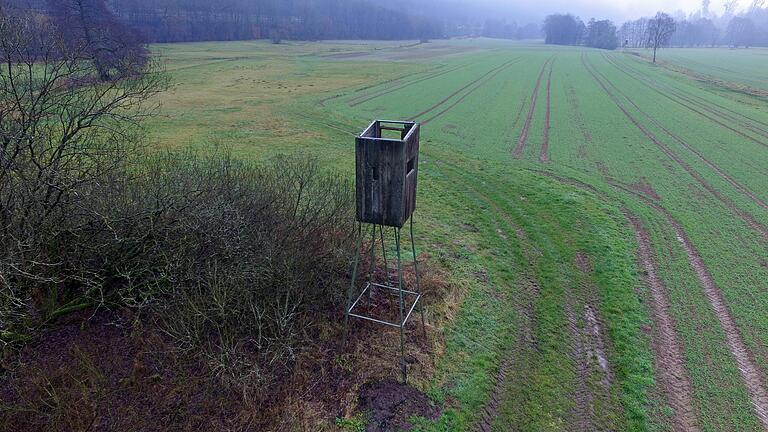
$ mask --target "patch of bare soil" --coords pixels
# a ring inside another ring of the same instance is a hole
[[[661,201],[661,198],[652,187],[645,178],[642,178],[640,182],[628,185],[629,187],[639,192],[644,194],[648,197],[657,201]]]
[[[128,310],[117,313],[102,310],[92,317],[84,313],[72,315],[56,328],[45,332],[37,342],[32,342],[19,352],[5,359],[5,372],[0,378],[0,429],[7,431],[75,431],[84,430],[113,431],[140,430],[144,431],[237,429],[246,405],[237,393],[210,380],[203,365],[177,354],[157,332],[142,328]]]
[[[597,296],[596,287],[590,281],[592,267],[587,253],[579,252],[574,259],[574,264],[580,272],[577,290],[567,289],[565,308],[567,323],[572,336],[571,355],[576,367],[577,386],[570,423],[574,431],[613,430],[615,425],[605,423],[607,419],[596,412],[596,407],[611,408],[611,387],[613,380],[612,372],[608,361],[606,332],[597,307]],[[581,298],[585,299],[583,303],[577,302]],[[579,314],[584,319],[578,320]]]
[[[101,310],[94,314],[83,312],[69,315],[20,350],[5,354],[0,363],[0,431],[27,432],[47,431],[62,432],[93,430],[102,431],[253,431],[268,432],[328,430],[338,418],[356,413],[361,388],[365,383],[399,379],[399,332],[376,324],[358,321],[353,322],[346,350],[341,350],[342,316],[340,311],[317,319],[314,330],[316,338],[296,352],[296,361],[282,369],[263,374],[264,380],[254,379],[255,385],[246,387],[210,362],[180,352],[144,312],[123,309],[116,311]],[[435,360],[442,350],[442,340],[434,330],[446,312],[431,311],[424,334],[416,311],[406,329],[406,359],[409,369],[409,382],[425,382],[432,378]],[[426,307],[441,309],[450,290],[445,272],[430,266],[420,257],[421,282]],[[410,285],[414,280],[412,267],[406,267],[403,280]],[[232,358],[223,357],[215,361],[232,366]],[[411,392],[417,407],[421,407],[424,400]],[[251,373],[267,372],[256,368]]]
[[[439,415],[439,410],[431,404],[425,394],[412,387],[390,379],[367,384],[360,391],[360,408],[369,414],[369,422],[366,432],[384,432],[408,430],[412,427],[410,420],[414,415],[435,420]]]

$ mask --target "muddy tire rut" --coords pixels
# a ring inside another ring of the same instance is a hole
[[[635,215],[624,209],[625,215],[633,228],[638,245],[638,257],[644,280],[650,292],[650,307],[654,325],[652,337],[652,346],[654,353],[654,365],[661,389],[674,412],[673,421],[676,431],[693,432],[699,430],[692,402],[692,386],[685,367],[683,348],[677,338],[676,326],[670,312],[671,308],[667,294],[667,290],[658,273],[656,262],[650,238],[641,221]]]
[[[748,213],[735,205],[730,199],[722,194],[704,179],[700,174],[684,161],[628,111],[628,107],[624,105],[609,87],[614,85],[608,81],[601,78],[586,58],[586,55],[582,54],[581,60],[587,70],[596,82],[630,122],[664,153],[664,154],[692,177],[715,198],[747,224],[751,228],[759,233],[764,240],[768,240],[768,229]]]
[[[754,412],[764,431],[768,431],[768,387],[764,376],[756,360],[753,352],[748,348],[720,290],[717,286],[702,258],[698,251],[688,237],[681,224],[664,208],[641,194],[637,193],[617,182],[612,182],[613,186],[638,197],[662,215],[675,234],[677,240],[685,251],[689,264],[693,270],[714,313],[725,335],[727,345],[738,367],[752,404]]]
[[[550,67],[546,87],[546,108],[544,129],[539,161],[543,163],[549,162],[549,153],[548,149],[549,145],[550,125],[551,115],[551,88],[552,74],[553,70],[551,65]]]
[[[687,109],[752,142],[768,149],[768,143],[733,127],[726,122],[734,122],[733,118],[729,119],[724,117],[722,112],[719,113],[710,107],[700,105],[694,106],[690,102],[686,103],[685,99],[678,99],[679,93],[673,90],[667,88],[663,91],[659,89],[656,83],[650,81],[646,78],[638,75],[634,70],[631,71],[614,63],[611,63],[624,73],[629,76],[642,83],[663,97],[682,106]],[[759,135],[763,135],[766,131],[761,128],[741,122],[741,126],[746,128]]]
[[[580,251],[576,256],[574,265],[578,282],[575,290],[566,289],[565,311],[572,342],[570,354],[576,369],[576,393],[574,397],[574,407],[571,413],[570,430],[581,432],[614,430],[617,428],[604,416],[598,416],[595,406],[611,406],[611,388],[613,381],[613,374],[608,361],[607,335],[599,311],[596,287],[591,281],[592,272],[588,255]]]
[[[544,74],[547,68],[553,60],[551,56],[543,65],[540,71],[534,88],[530,98],[530,102],[527,116],[516,145],[512,153],[513,157],[517,159],[521,157],[526,145],[537,103],[539,91]]]
[[[471,93],[472,93],[484,83],[496,76],[499,73],[513,64],[519,62],[521,58],[520,57],[516,57],[488,71],[484,74],[461,87],[426,109],[409,117],[410,119],[415,120],[437,109],[459,94],[463,91],[468,89],[472,86],[482,81],[482,83],[476,87],[470,89],[460,100],[461,100]],[[446,111],[456,105],[455,104],[447,109],[422,122],[423,123],[428,122],[441,115]]]

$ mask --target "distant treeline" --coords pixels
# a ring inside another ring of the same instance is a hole
[[[167,42],[221,40],[241,40],[270,38],[276,41],[283,39],[312,40],[331,39],[429,39],[443,37],[444,29],[440,22],[387,9],[364,0],[153,0],[108,0],[114,13],[141,33],[148,42]]]
[[[581,45],[609,49],[614,49],[620,46],[630,48],[686,47],[711,47],[716,46],[743,47],[757,46],[768,47],[768,7],[762,7],[762,2],[757,0],[744,12],[736,13],[736,2],[731,1],[726,4],[724,13],[719,16],[708,10],[709,1],[704,1],[701,9],[687,16],[681,13],[674,16],[660,12],[655,17],[646,17],[624,23],[618,28],[610,21],[592,19],[586,24],[576,16],[569,14],[555,14],[547,16],[543,29],[546,43],[565,45]]]
[[[607,49],[615,49],[618,45],[618,40],[616,32],[616,27],[610,20],[598,20],[592,19],[585,25],[579,18],[569,14],[554,14],[548,16],[545,20],[543,30],[545,34],[545,42],[548,44],[565,45],[581,45],[598,48]]]
[[[369,39],[391,40],[396,39],[431,39],[444,37],[446,33],[443,22],[395,10],[390,10],[366,0],[0,0],[0,8],[33,11],[48,15],[62,3],[72,4],[75,9],[80,2],[87,9],[101,9],[106,8],[122,22],[136,30],[145,43],[246,40],[270,38],[274,40]]]

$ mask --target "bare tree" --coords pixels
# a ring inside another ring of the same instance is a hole
[[[103,0],[47,0],[47,12],[52,18],[51,23],[57,27],[57,31],[68,46],[70,51],[77,51],[84,57],[92,61],[102,81],[110,80],[114,77],[132,73],[132,68],[142,65],[142,61],[147,57],[147,51],[142,45],[138,34],[115,17]]]
[[[47,16],[32,12],[13,15],[0,12],[0,293],[7,295],[40,285],[61,283],[55,274],[62,267],[50,245],[65,240],[60,227],[73,219],[76,211],[90,211],[79,205],[94,187],[110,181],[116,173],[125,171],[125,159],[138,147],[138,122],[152,111],[147,101],[164,87],[164,78],[146,61],[125,65],[131,72],[130,76],[113,77],[108,81],[101,81],[100,73],[89,60],[88,46],[69,43]],[[8,304],[24,304],[22,296],[12,301],[6,298]],[[88,289],[87,276],[83,276],[83,291]]]
[[[657,51],[660,48],[668,45],[670,40],[676,29],[676,24],[673,18],[669,15],[662,12],[658,12],[655,17],[648,21],[647,32],[646,47],[653,49],[653,63],[656,63]]]
[[[723,6],[724,10],[724,15],[722,16],[726,17],[735,15],[736,9],[738,6],[739,0],[727,0],[724,4]]]
[[[755,34],[755,25],[750,19],[742,17],[734,17],[730,21],[726,31],[726,36],[729,46],[735,48],[742,46],[749,48],[752,44]]]

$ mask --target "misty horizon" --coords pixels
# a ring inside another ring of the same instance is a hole
[[[379,0],[377,3],[383,6],[396,6],[400,8],[411,9],[422,14],[479,20],[486,19],[501,19],[521,25],[529,23],[541,24],[547,15],[558,13],[570,13],[586,21],[591,18],[611,20],[618,24],[639,18],[653,16],[660,10],[674,16],[688,16],[702,10],[702,2],[697,0],[680,0],[673,2],[658,0],[641,1],[637,0],[612,1],[608,0],[585,0],[575,1],[545,0],[534,3],[512,0],[423,0],[415,4],[405,0]],[[709,16],[722,16],[725,11],[725,1],[715,0],[708,3]],[[737,2],[736,13],[745,12],[752,2],[745,0]]]

